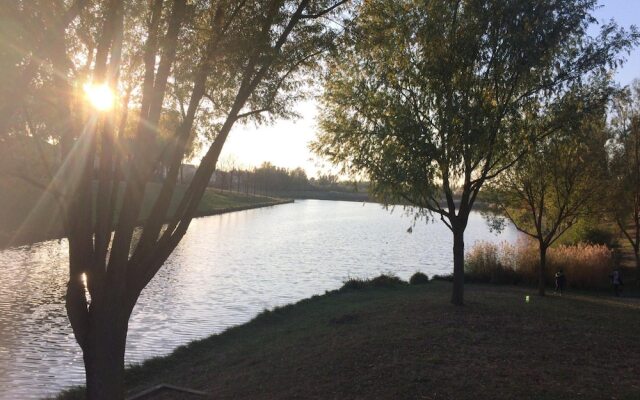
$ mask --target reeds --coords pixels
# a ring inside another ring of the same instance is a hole
[[[476,243],[466,255],[465,266],[465,276],[468,281],[516,284],[522,283],[531,284],[537,283],[539,260],[539,252],[537,243],[529,240],[521,240],[514,244],[505,242],[498,244],[483,242]],[[602,245],[581,243],[577,245],[567,246],[555,246],[547,250],[546,280],[549,285],[553,284],[556,271],[563,270],[567,279],[567,286],[574,288],[603,288],[609,286],[609,280],[608,276],[613,267],[614,260],[612,252],[607,246]]]

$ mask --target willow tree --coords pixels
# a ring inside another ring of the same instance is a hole
[[[483,185],[510,167],[536,138],[550,133],[525,129],[530,120],[523,115],[542,113],[561,95],[591,72],[615,64],[618,51],[629,48],[636,36],[622,32],[613,25],[603,26],[599,37],[590,39],[585,32],[594,19],[590,15],[596,4],[595,0],[554,1],[503,0],[371,0],[358,5],[347,35],[328,64],[320,125],[322,132],[313,147],[316,152],[343,166],[345,172],[364,173],[371,179],[373,191],[386,203],[403,203],[416,207],[418,213],[426,213],[440,218],[453,233],[453,304],[463,305],[464,261],[464,233],[471,210]]]
[[[26,40],[13,47],[24,57],[17,67],[23,69],[34,60],[38,71],[27,87],[30,91],[45,85],[53,92],[49,105],[56,117],[50,123],[61,158],[48,185],[62,196],[69,245],[69,277],[66,296],[66,308],[76,340],[83,351],[88,399],[123,399],[124,356],[129,317],[141,293],[186,233],[232,127],[239,121],[264,121],[265,115],[286,116],[310,73],[316,66],[317,56],[333,42],[335,31],[321,21],[346,1],[274,0],[265,1],[185,0],[154,0],[147,2],[126,2],[122,0],[107,0],[98,2],[16,2],[15,14],[53,19],[44,57],[40,57],[40,44],[29,47]],[[196,133],[207,131],[210,145],[175,211],[170,209],[181,163]],[[145,190],[161,157],[169,169],[149,216],[138,230]],[[181,118],[163,151],[155,151],[162,116],[178,111]],[[98,109],[91,108],[81,90],[85,87]],[[20,134],[20,126],[15,126],[9,134]]]
[[[538,294],[545,296],[547,250],[569,229],[580,219],[594,212],[594,203],[600,201],[606,179],[607,165],[606,145],[608,137],[606,130],[606,113],[607,101],[612,91],[606,79],[598,82],[567,94],[550,114],[538,117],[540,121],[532,125],[545,130],[551,125],[556,127],[554,134],[541,138],[532,144],[530,151],[518,160],[516,164],[488,184],[489,193],[488,198],[500,213],[487,216],[495,228],[502,228],[506,218],[521,232],[537,242],[539,253],[538,276]]]

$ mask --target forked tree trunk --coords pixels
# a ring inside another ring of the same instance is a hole
[[[124,358],[129,316],[141,291],[150,281],[185,234],[201,200],[225,141],[245,104],[269,71],[294,27],[302,19],[319,17],[304,14],[311,0],[302,0],[277,39],[276,44],[272,46],[272,29],[279,24],[279,13],[284,5],[281,1],[269,2],[267,13],[260,31],[260,42],[250,54],[249,61],[240,71],[242,77],[238,91],[225,121],[204,157],[166,230],[162,231],[162,225],[166,219],[187,142],[199,104],[206,91],[206,82],[213,56],[216,52],[217,39],[207,44],[207,55],[193,90],[189,108],[191,112],[176,132],[178,140],[168,179],[164,180],[162,190],[142,230],[142,234],[136,245],[132,247],[135,225],[140,214],[145,186],[153,172],[154,161],[146,150],[153,142],[162,111],[162,105],[176,50],[179,33],[187,7],[187,0],[175,0],[167,24],[167,34],[161,35],[160,30],[164,0],[154,0],[151,5],[150,27],[143,57],[145,68],[139,123],[128,166],[130,172],[124,184],[123,203],[114,234],[103,225],[96,231],[92,225],[91,169],[85,167],[85,185],[77,191],[84,214],[79,214],[76,207],[69,210],[78,226],[69,233],[70,273],[67,298],[67,311],[77,340],[83,351],[86,374],[86,393],[89,400],[122,400],[124,396]],[[222,26],[223,8],[225,2],[221,2],[214,14],[214,26]],[[100,241],[102,252],[97,251],[93,243],[94,235],[104,234],[107,241]],[[100,212],[111,202],[98,202]],[[89,167],[93,166],[93,157],[84,162]],[[101,165],[102,170],[111,171],[108,165]],[[113,0],[112,5],[123,4],[120,0]],[[162,51],[159,51],[159,41],[162,36]],[[85,274],[86,287],[80,278]],[[95,143],[90,156],[94,155],[96,148]],[[275,55],[265,59],[264,54]],[[90,300],[84,293],[89,290]],[[157,64],[158,53],[162,55]]]
[[[453,289],[451,301],[454,305],[464,305],[464,227],[457,226],[453,223],[453,234],[454,238],[453,249],[454,260],[453,283]]]
[[[541,296],[545,296],[545,286],[546,264],[546,256],[547,246],[540,244],[540,261],[538,271],[538,294]]]

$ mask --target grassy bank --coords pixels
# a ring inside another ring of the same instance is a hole
[[[448,282],[433,282],[422,285],[364,288],[336,291],[262,314],[248,323],[179,349],[169,356],[152,360],[128,370],[126,378],[129,395],[161,382],[206,391],[215,399],[342,398],[377,399],[640,399],[640,341],[636,340],[640,327],[640,303],[635,299],[613,299],[609,297],[578,294],[540,298],[533,295],[533,291],[514,287],[473,284],[466,287],[466,306],[458,308],[449,303],[451,287]],[[194,399],[199,397],[167,394],[160,399]],[[61,399],[81,398],[78,391],[64,395]],[[525,295],[531,295],[531,302],[525,303]]]
[[[62,221],[59,207],[52,197],[35,188],[19,180],[5,180],[0,180],[0,248],[15,245],[25,244],[50,239],[63,237]],[[241,210],[284,203],[288,201],[273,197],[248,195],[241,193],[207,189],[198,208],[198,216],[213,215],[225,212]],[[150,183],[147,188],[141,213],[141,220],[145,219],[150,212],[154,201],[160,190],[160,185],[156,183]],[[170,215],[177,206],[187,187],[179,184],[172,199]]]

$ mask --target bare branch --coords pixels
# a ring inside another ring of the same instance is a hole
[[[313,19],[321,17],[329,13],[341,5],[347,2],[349,0],[342,0],[326,9],[314,14],[302,14],[300,18],[303,19]]]

